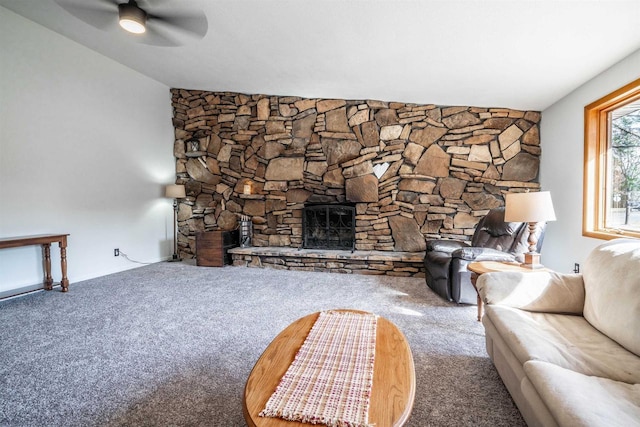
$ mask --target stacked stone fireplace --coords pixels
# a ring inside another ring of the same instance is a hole
[[[451,107],[365,100],[313,99],[177,89],[172,89],[175,134],[174,153],[176,160],[177,183],[185,184],[188,197],[180,202],[178,216],[178,245],[181,258],[195,257],[195,236],[198,231],[236,228],[239,215],[249,215],[253,221],[253,245],[258,248],[299,249],[306,245],[303,227],[305,206],[345,204],[354,208],[354,247],[356,251],[381,251],[385,253],[419,253],[425,250],[425,239],[470,239],[477,221],[492,208],[504,205],[504,195],[508,192],[539,189],[538,176],[540,149],[538,112],[513,110],[505,108]]]

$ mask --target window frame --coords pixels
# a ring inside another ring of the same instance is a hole
[[[608,125],[608,113],[630,102],[640,99],[640,78],[586,106],[584,112],[585,116],[584,173],[583,196],[583,236],[608,240],[623,237],[629,237],[640,238],[640,232],[628,230],[608,229],[604,225],[606,205],[607,177],[607,158],[609,130]]]

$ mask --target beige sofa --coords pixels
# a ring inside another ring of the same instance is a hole
[[[508,272],[484,274],[478,278],[477,285],[480,295],[487,305],[483,323],[485,327],[487,350],[502,379],[529,426],[640,426],[640,240],[616,239],[596,247],[584,263],[583,274],[565,274],[541,272],[523,273]]]

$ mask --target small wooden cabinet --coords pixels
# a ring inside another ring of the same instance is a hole
[[[239,246],[239,230],[226,231],[220,230],[215,230],[196,233],[196,262],[198,266],[219,267],[232,263],[231,254],[228,254],[228,249]]]

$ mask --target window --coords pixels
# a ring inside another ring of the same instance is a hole
[[[603,239],[610,239],[618,237],[640,237],[640,78],[622,88],[585,107],[585,150],[584,183],[583,235]]]

